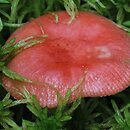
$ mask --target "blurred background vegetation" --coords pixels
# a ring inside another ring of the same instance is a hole
[[[62,103],[58,108],[49,110],[48,108],[41,108],[38,104],[34,97],[29,97],[27,93],[25,94],[27,99],[19,101],[14,100],[0,85],[0,129],[9,130],[51,130],[49,129],[56,130],[130,130],[130,88],[129,88],[122,92],[112,96],[100,98],[89,98],[81,99],[81,101],[77,101],[71,105],[66,105],[66,102]],[[78,10],[83,11],[93,11],[110,19],[117,23],[119,27],[130,33],[130,0],[69,0],[0,0],[0,47],[2,47],[10,35],[19,27],[24,23],[32,19],[49,12],[64,10],[66,9],[65,3],[67,2],[71,7],[76,5]]]

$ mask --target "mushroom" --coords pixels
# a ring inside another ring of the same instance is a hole
[[[79,12],[75,20],[70,24],[68,24],[70,17],[65,11],[55,12],[58,17],[58,23],[55,19],[55,16],[50,14],[46,14],[35,19],[27,23],[19,29],[14,32],[9,39],[9,40],[15,37],[17,42],[21,40],[30,36],[39,36],[43,34],[47,34],[48,36],[45,41],[41,43],[24,50],[17,55],[9,62],[8,67],[15,72],[27,78],[44,84],[42,85],[26,83],[14,80],[4,76],[3,81],[4,88],[11,93],[14,98],[18,99],[22,98],[19,93],[23,91],[24,87],[29,91],[31,95],[35,95],[42,107],[46,106],[50,108],[57,106],[57,91],[64,97],[68,89],[70,89],[75,85],[84,77],[83,82],[79,86],[72,94],[70,98],[70,103],[80,97],[98,97],[105,96],[114,94],[119,92],[125,89],[129,86],[130,82],[130,64],[125,62],[130,59],[130,38],[127,33],[119,28],[115,23],[108,19],[102,16],[89,12]]]

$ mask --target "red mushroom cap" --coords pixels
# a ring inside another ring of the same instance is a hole
[[[48,38],[46,38],[45,42],[38,44],[23,51],[12,59],[12,60],[8,65],[9,68],[19,74],[32,80],[37,81],[42,83],[46,83],[54,85],[54,88],[48,85],[38,85],[23,83],[10,79],[6,77],[3,78],[3,83],[6,90],[11,92],[12,96],[18,99],[22,97],[18,94],[23,90],[24,86],[26,86],[26,88],[31,94],[36,96],[40,103],[42,107],[55,107],[57,104],[57,100],[56,91],[60,92],[60,94],[64,97],[68,89],[77,83],[78,83],[81,78],[84,74],[84,71],[86,71],[85,79],[81,86],[72,94],[70,101],[73,101],[79,97],[87,97],[104,96],[114,94],[123,90],[129,86],[130,82],[130,63],[125,63],[130,57],[130,38],[127,33],[120,29],[111,21],[103,17],[93,13],[85,12],[79,12],[77,17],[71,24],[67,24],[70,19],[69,15],[65,12],[57,12],[58,18],[58,23],[56,23],[55,18],[52,14],[47,14],[29,22],[12,34],[10,38],[16,37],[17,42],[18,41],[29,36],[38,36],[44,33],[48,35]]]

